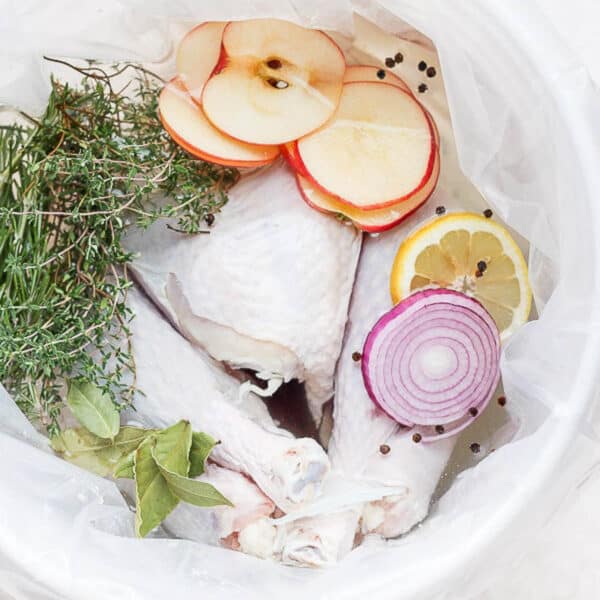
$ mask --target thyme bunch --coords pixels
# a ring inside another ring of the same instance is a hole
[[[39,120],[28,117],[31,125],[0,126],[0,379],[29,418],[38,419],[51,435],[58,433],[65,379],[76,376],[94,384],[110,395],[120,407],[129,403],[135,390],[135,367],[131,353],[125,296],[129,283],[127,265],[131,258],[120,243],[127,226],[147,227],[161,217],[178,217],[178,231],[192,235],[202,231],[227,200],[227,191],[239,176],[238,172],[194,159],[174,143],[162,127],[156,110],[160,81],[143,68],[131,64],[104,69],[94,65],[76,67],[83,79],[76,87],[53,79],[48,106]],[[121,91],[115,91],[115,79],[131,68],[136,76]],[[168,201],[155,202],[157,193]]]

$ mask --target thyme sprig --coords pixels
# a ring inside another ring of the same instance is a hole
[[[128,324],[131,317],[124,302],[129,284],[127,265],[131,258],[120,242],[128,225],[146,227],[162,217],[178,218],[177,230],[189,235],[204,231],[227,199],[227,191],[240,175],[236,171],[196,160],[174,144],[161,125],[156,111],[160,80],[140,66],[128,64],[106,68],[95,65],[75,66],[83,80],[75,87],[54,79],[47,108],[39,119],[28,117],[28,125],[0,126],[0,379],[30,419],[40,419],[51,435],[57,433],[66,379],[76,376],[102,388],[120,407],[130,402],[135,388],[135,367],[131,352]],[[131,68],[136,76],[120,90],[115,90],[115,81]]]

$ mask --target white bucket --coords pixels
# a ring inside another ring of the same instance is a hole
[[[586,418],[596,396],[600,353],[600,207],[596,197],[600,186],[600,103],[586,73],[552,31],[541,15],[524,0],[508,0],[493,3],[471,0],[381,0],[379,10],[368,0],[361,0],[351,6],[387,27],[397,15],[432,37],[439,49],[463,169],[478,186],[497,213],[532,242],[530,266],[541,319],[524,327],[504,349],[503,373],[508,395],[525,425],[518,438],[460,476],[435,507],[429,519],[410,535],[386,545],[365,543],[336,567],[321,571],[300,570],[180,540],[135,540],[129,536],[131,515],[113,484],[82,472],[31,445],[37,440],[6,398],[0,398],[0,533],[0,589],[8,598],[76,600],[194,598],[260,600],[267,598],[306,599],[471,599],[518,557],[520,541],[542,524],[565,488],[555,484],[569,448],[585,430]],[[129,2],[147,25],[164,30],[159,17],[166,13],[197,20],[276,15],[323,27],[348,27],[351,5],[344,1],[223,0],[205,7],[183,1],[164,6],[159,2]],[[120,2],[112,2],[97,14],[100,32],[123,12]],[[74,11],[92,11],[75,3],[61,2]],[[60,34],[52,33],[53,52],[60,46]],[[124,47],[133,56],[135,37]],[[138,20],[137,40],[146,45]]]

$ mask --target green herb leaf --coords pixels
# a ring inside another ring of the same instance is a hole
[[[158,433],[158,430],[154,429],[145,429],[129,426],[125,426],[120,429],[114,440],[114,446],[120,449],[123,454],[130,454],[147,438]]]
[[[216,442],[210,435],[192,431],[189,421],[181,421],[163,431],[130,427],[122,427],[112,439],[101,438],[83,427],[65,430],[51,442],[54,449],[72,463],[105,477],[111,475],[116,478],[129,478],[135,480],[137,505],[135,526],[137,536],[144,537],[162,522],[181,500],[200,507],[211,507],[223,505],[233,506],[230,501],[210,484],[187,477],[188,473],[195,477],[204,471],[205,462]]]
[[[123,427],[115,439],[115,445],[121,449],[122,455],[120,459],[116,465],[112,474],[114,478],[123,478],[134,479],[134,459],[135,451],[138,447],[146,438],[159,433],[159,430],[152,429],[146,430],[133,427]]]
[[[71,455],[87,452],[93,452],[101,450],[111,446],[111,440],[100,438],[82,427],[65,430],[59,435],[51,439],[51,445],[55,451],[62,454]]]
[[[136,534],[140,537],[144,537],[160,524],[172,511],[177,505],[179,500],[173,493],[162,474],[152,454],[156,441],[156,437],[150,437],[143,441],[135,453],[134,464],[134,472],[136,484],[136,511],[135,526]]]
[[[121,450],[113,446],[110,440],[105,440],[91,433],[82,427],[75,429],[68,429],[62,432],[60,436],[56,437],[52,440],[52,448],[71,463],[103,477],[109,476],[122,455]]]
[[[156,430],[148,430],[132,427],[122,427],[114,440],[104,439],[97,436],[82,428],[67,429],[50,441],[54,451],[61,454],[70,462],[104,477],[112,475],[125,459],[129,458],[131,466],[131,477],[133,477],[133,453],[140,443],[149,436],[154,434]]]
[[[59,437],[52,439],[52,446],[55,451],[63,455],[66,460],[80,467],[104,477],[109,476],[122,456],[121,450],[113,446],[110,440],[102,439],[82,428],[64,430]]]
[[[113,447],[109,447],[102,450],[91,453],[85,453],[74,455],[68,458],[69,462],[94,473],[102,477],[106,477],[111,476],[113,471],[121,456],[118,450]]]
[[[135,452],[131,452],[131,453],[122,457],[115,467],[112,474],[115,479],[121,478],[130,479],[134,479],[135,475],[134,468]]]
[[[172,493],[179,499],[190,504],[200,507],[211,507],[225,505],[233,507],[232,503],[210,484],[186,477],[174,472],[161,463],[156,451],[156,447],[152,447],[152,455],[156,464]]]
[[[192,429],[190,423],[182,420],[170,427],[163,430],[156,435],[156,455],[159,461],[166,469],[183,476],[187,476],[190,468],[190,451],[192,443]]]
[[[53,79],[47,109],[29,124],[0,125],[0,378],[26,415],[47,429],[52,436],[58,434],[64,399],[62,384],[75,373],[106,391],[116,404],[130,405],[137,391],[126,295],[131,282],[125,267],[133,259],[122,240],[130,226],[148,227],[159,219],[175,219],[177,229],[192,235],[206,230],[227,200],[227,192],[239,178],[238,170],[203,162],[184,151],[162,127],[157,110],[161,81],[140,64],[77,66],[59,60],[83,78],[76,86]],[[123,71],[133,74],[132,85],[121,86]]]
[[[95,452],[112,446],[118,449],[123,454],[128,454],[135,450],[145,438],[158,432],[150,428],[149,430],[127,426],[121,428],[113,440],[100,438],[82,427],[64,430],[62,433],[51,440],[51,445],[56,452],[74,454],[85,452]]]
[[[79,422],[90,432],[103,439],[114,438],[119,431],[119,412],[109,396],[93,384],[79,381],[70,381],[66,402]]]
[[[213,438],[207,434],[200,432],[193,432],[192,437],[192,443],[189,456],[190,460],[189,477],[194,478],[204,473],[206,461],[212,450],[218,442]]]

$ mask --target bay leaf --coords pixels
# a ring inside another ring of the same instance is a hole
[[[127,426],[121,428],[113,440],[100,438],[82,427],[63,430],[59,435],[51,439],[51,445],[56,452],[74,454],[86,452],[95,452],[112,446],[119,449],[121,453],[128,454],[135,450],[144,439],[149,436],[155,434],[158,430],[139,428]]]
[[[110,397],[99,388],[91,383],[74,380],[69,383],[67,398],[67,404],[81,425],[97,436],[104,439],[113,439],[119,431],[120,420],[118,411]]]
[[[211,484],[186,477],[174,472],[165,466],[160,460],[156,452],[156,447],[152,447],[152,455],[157,466],[171,491],[178,499],[190,504],[200,507],[212,507],[225,505],[233,507],[234,505],[226,498]]]
[[[135,475],[134,470],[135,450],[127,455],[121,457],[121,458],[114,468],[112,474],[115,479],[122,478],[130,479],[134,479]]]
[[[182,420],[172,426],[161,431],[155,436],[156,442],[156,447],[155,451],[159,462],[169,470],[180,475],[185,476],[189,473],[190,465],[190,451],[192,443],[192,429],[189,422]]]
[[[113,445],[121,450],[122,454],[130,454],[148,437],[156,434],[159,431],[155,429],[146,429],[130,426],[123,426],[114,439]]]
[[[194,478],[204,473],[206,461],[212,450],[218,442],[206,433],[198,432],[192,432],[192,442],[189,456],[190,460],[189,477]]]
[[[153,456],[153,452],[156,442],[156,437],[147,437],[136,450],[134,458],[134,473],[136,485],[136,509],[135,526],[136,534],[140,537],[144,537],[160,524],[171,512],[177,506],[179,499],[174,495],[166,481]]]
[[[144,429],[132,427],[122,427],[115,439],[114,445],[121,450],[121,457],[115,466],[112,474],[114,478],[123,478],[134,479],[134,459],[135,451],[141,443],[148,437],[160,432],[154,429]]]
[[[102,477],[107,477],[112,475],[115,466],[122,457],[118,449],[111,446],[95,452],[86,452],[73,455],[66,457],[69,462],[94,473]]]
[[[110,440],[100,438],[83,428],[66,429],[58,436],[51,440],[51,444],[55,452],[59,453],[68,461],[80,467],[104,477],[111,475],[115,466],[122,457],[122,451],[113,445]]]
[[[157,430],[149,430],[133,427],[122,427],[114,440],[100,438],[82,427],[64,430],[50,442],[54,450],[70,462],[104,477],[115,476],[115,472],[126,458],[129,462],[129,469],[123,472],[129,474],[133,479],[133,453],[140,443],[149,436],[154,434]],[[118,477],[125,477],[125,474],[119,474]]]
[[[112,443],[110,439],[104,439],[97,436],[82,427],[63,430],[58,436],[51,439],[52,448],[57,452],[62,454],[71,455],[78,454],[84,452],[94,452],[111,446]]]

